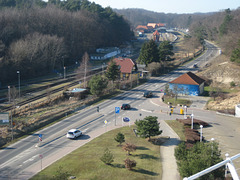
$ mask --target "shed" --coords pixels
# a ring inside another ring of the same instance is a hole
[[[193,73],[192,72],[188,72],[182,75],[170,82],[169,83],[169,89],[174,90],[177,86],[177,88],[179,92],[177,93],[182,94],[196,96],[197,96],[201,95],[204,91],[204,84],[205,80],[199,77]]]

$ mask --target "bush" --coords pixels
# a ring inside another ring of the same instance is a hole
[[[103,155],[100,159],[101,161],[108,165],[110,165],[113,161],[114,163],[114,156],[113,155],[108,148],[106,148]]]
[[[220,150],[218,149],[218,145],[216,142],[206,143],[200,142],[202,143],[197,143],[191,148],[187,149],[184,143],[179,145],[175,150],[175,156],[177,160],[178,167],[180,175],[183,177],[188,177],[199,172],[212,166],[222,161]],[[224,175],[224,167],[215,170],[199,178],[201,180],[209,179],[211,180],[219,178],[219,179],[223,179]]]
[[[137,164],[135,160],[131,160],[128,158],[124,161],[125,163],[125,168],[129,170],[132,170],[133,167],[136,167],[136,163]]]
[[[231,87],[235,87],[237,85],[232,81],[230,84]]]
[[[124,141],[125,143],[125,136],[120,132],[119,132],[114,139],[116,140],[114,141],[118,141],[116,142],[120,143],[120,146]]]
[[[132,155],[129,153],[132,152],[136,150],[136,146],[133,144],[127,143],[123,146],[123,150],[128,152],[128,155]]]

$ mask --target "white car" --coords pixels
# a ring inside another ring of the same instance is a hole
[[[82,135],[82,132],[80,130],[74,129],[70,129],[72,130],[69,130],[66,136],[66,137],[70,139],[74,139]]]

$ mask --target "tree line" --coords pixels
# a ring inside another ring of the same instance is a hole
[[[17,80],[17,71],[21,71],[21,78],[25,79],[44,75],[48,73],[62,71],[64,66],[72,65],[81,60],[82,55],[86,52],[90,53],[95,52],[95,49],[101,47],[118,46],[132,38],[133,34],[128,23],[123,17],[116,14],[110,7],[104,8],[97,4],[84,0],[66,0],[68,1],[52,0],[46,2],[39,0],[0,0],[0,82],[5,83]]]
[[[217,42],[221,48],[223,53],[227,56],[230,60],[239,64],[240,62],[240,29],[239,30],[240,22],[240,10],[239,8],[237,9],[232,11],[229,9],[227,9],[223,11],[218,12],[204,19],[204,18],[199,20],[192,23],[190,27],[190,31],[191,31],[193,36],[198,38],[201,42],[204,39],[208,39],[208,40]]]
[[[238,9],[232,10],[228,9],[217,12],[204,13],[184,14],[170,14],[160,13],[149,11],[142,9],[127,9],[119,10],[115,9],[115,11],[122,15],[130,21],[132,25],[132,28],[136,28],[137,25],[146,25],[150,22],[162,23],[166,23],[168,28],[182,28],[186,29],[189,28],[191,36],[186,36],[184,45],[185,44],[188,50],[188,51],[192,51],[193,48],[204,44],[204,39],[207,39],[211,41],[215,41],[221,48],[223,53],[233,62],[240,63],[240,37],[239,39],[240,31],[239,27],[240,25],[240,8],[236,8]]]

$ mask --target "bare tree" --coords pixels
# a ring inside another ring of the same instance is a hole
[[[79,67],[78,66],[76,78],[78,79],[82,79],[83,77],[84,81],[84,88],[86,88],[86,78],[90,69],[89,58],[89,56],[87,52],[85,52],[82,58],[82,60]]]

